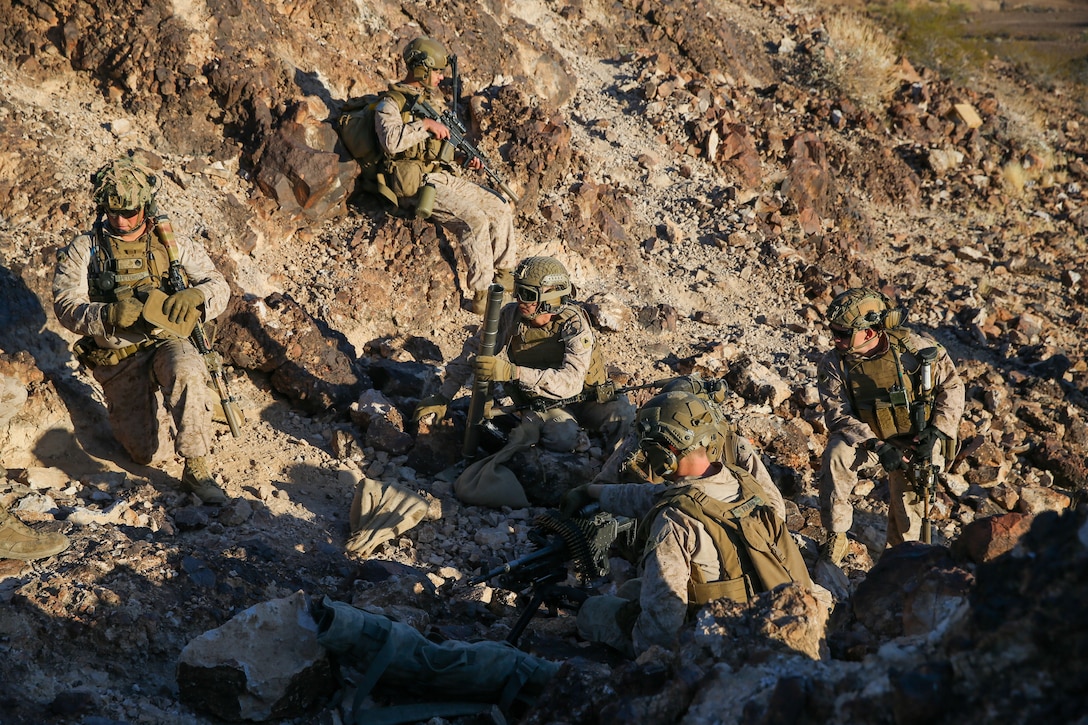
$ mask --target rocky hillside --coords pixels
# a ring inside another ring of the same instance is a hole
[[[179,684],[175,668],[184,645],[251,606],[302,592],[393,613],[437,637],[502,640],[517,617],[511,595],[464,578],[530,549],[526,534],[538,511],[490,510],[460,505],[442,472],[457,461],[466,404],[462,397],[446,420],[418,431],[404,425],[415,403],[461,366],[479,319],[460,309],[464,276],[455,239],[425,222],[397,217],[355,189],[356,165],[343,154],[330,123],[343,103],[401,75],[399,48],[422,32],[442,40],[461,59],[463,112],[479,145],[516,190],[522,253],[563,258],[593,315],[613,380],[630,385],[693,372],[728,380],[736,422],[762,449],[789,502],[790,524],[809,561],[840,602],[827,630],[789,631],[784,613],[813,622],[812,604],[788,592],[744,611],[708,608],[687,654],[625,665],[576,642],[570,616],[536,620],[524,645],[541,655],[571,661],[527,721],[706,722],[753,720],[885,722],[1059,718],[1083,711],[1083,629],[1050,611],[1075,612],[1086,596],[1075,572],[1088,546],[1083,512],[1069,512],[1088,488],[1088,318],[1088,122],[1084,88],[1035,78],[996,57],[960,74],[941,73],[900,52],[893,36],[854,12],[782,2],[600,0],[453,2],[207,0],[187,3],[0,0],[0,401],[0,499],[31,525],[65,532],[73,547],[43,562],[0,561],[0,698],[7,722],[211,722],[240,714]],[[232,284],[235,299],[220,321],[217,344],[249,418],[240,439],[220,430],[213,463],[233,503],[218,511],[199,506],[175,488],[182,464],[166,449],[153,467],[134,466],[109,434],[101,397],[52,312],[50,288],[55,253],[92,220],[89,177],[104,161],[138,150],[166,179],[159,201],[181,231],[200,240]],[[861,284],[877,286],[906,306],[910,323],[947,346],[969,388],[960,454],[938,497],[935,526],[941,547],[912,547],[882,559],[886,490],[878,480],[859,483],[848,581],[814,566],[820,528],[813,480],[825,438],[814,379],[816,359],[830,344],[819,317],[838,290]],[[359,475],[421,493],[429,507],[423,523],[362,557],[346,549],[354,480]],[[532,493],[539,507],[603,462],[593,442],[571,458],[532,455],[520,463],[550,484]],[[322,695],[278,713],[295,722],[339,722],[341,695]],[[614,696],[590,698],[607,678]]]

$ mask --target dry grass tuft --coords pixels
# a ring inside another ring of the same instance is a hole
[[[868,110],[876,111],[894,92],[899,85],[894,73],[897,55],[895,43],[877,26],[865,18],[851,13],[841,12],[833,15],[825,22],[829,51],[824,60],[824,68],[828,81],[849,98]]]

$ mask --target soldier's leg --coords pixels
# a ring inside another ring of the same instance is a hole
[[[548,450],[558,452],[571,452],[576,449],[580,438],[580,425],[573,415],[564,408],[554,408],[539,414],[542,424],[540,439],[541,446]]]
[[[905,541],[920,541],[923,502],[912,481],[905,472],[897,470],[889,473],[889,515],[887,529],[887,546],[894,546]]]
[[[466,268],[466,285],[471,292],[486,290],[494,279],[496,268],[512,268],[516,262],[516,246],[513,242],[512,214],[508,206],[497,193],[451,174],[437,173],[427,177],[435,184],[436,196],[432,218],[458,233]]]
[[[587,401],[572,407],[572,411],[585,430],[600,434],[607,450],[615,448],[631,429],[637,412],[634,406],[625,395],[620,395],[614,400],[604,403],[598,403],[594,401]]]
[[[94,369],[93,376],[101,386],[105,397],[110,424],[115,438],[120,442],[134,462],[143,465],[151,464],[158,447],[158,419],[151,365],[154,350],[148,349],[139,352],[112,366],[100,366]]]
[[[176,434],[174,443],[176,454],[187,459],[207,456],[211,448],[211,391],[207,384],[207,371],[204,361],[192,344],[184,340],[170,340],[156,349],[153,366],[155,380],[162,390],[165,403],[173,418]]]
[[[818,485],[822,524],[831,533],[846,533],[852,525],[853,511],[849,499],[858,480],[858,471],[870,462],[872,455],[862,447],[847,443],[841,435],[832,434],[824,451]]]
[[[633,621],[625,613],[635,602],[621,597],[609,595],[590,596],[579,608],[576,621],[579,634],[584,640],[606,644],[628,657],[634,657],[634,650],[631,632]]]

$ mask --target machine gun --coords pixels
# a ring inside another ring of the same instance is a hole
[[[426,102],[417,96],[408,110],[413,116],[418,116],[436,121],[446,126],[450,133],[449,142],[453,149],[462,153],[466,156],[466,164],[474,158],[480,161],[482,169],[499,189],[516,205],[520,200],[504,180],[490,166],[481,151],[474,146],[467,138],[467,129],[457,117],[450,111],[439,112]]]
[[[220,400],[225,417],[233,437],[237,438],[241,435],[240,430],[245,421],[244,415],[238,405],[238,400],[229,392],[220,354],[211,346],[202,323],[198,320],[193,328],[189,338],[203,358]],[[169,260],[167,283],[173,294],[189,287],[189,282],[180,263],[176,238],[169,218],[165,215],[154,215],[154,232],[166,249]]]
[[[528,537],[538,548],[530,553],[468,580],[471,586],[497,577],[499,587],[519,594],[519,600],[528,600],[526,606],[506,640],[515,645],[529,622],[543,603],[554,613],[560,607],[578,607],[592,592],[594,582],[610,573],[609,552],[613,544],[623,535],[627,544],[633,543],[637,520],[602,512],[597,503],[585,507],[569,519],[553,511],[537,516]],[[579,582],[580,586],[563,586],[571,568]]]

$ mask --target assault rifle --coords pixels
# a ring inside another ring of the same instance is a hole
[[[240,430],[244,422],[244,416],[238,405],[238,399],[230,394],[219,353],[211,347],[202,323],[198,319],[189,338],[203,358],[219,397],[225,417],[233,437],[237,438],[241,435]],[[166,249],[169,260],[167,283],[172,294],[178,292],[191,286],[180,263],[176,238],[169,218],[165,215],[154,215],[154,231]]]
[[[519,599],[529,601],[506,640],[515,645],[529,622],[543,604],[554,614],[560,606],[578,608],[593,591],[594,582],[610,573],[609,552],[613,544],[623,535],[627,544],[633,543],[636,525],[636,519],[618,517],[600,510],[599,504],[593,503],[583,508],[571,519],[551,510],[537,517],[527,537],[539,548],[530,553],[468,580],[471,586],[497,577],[499,587],[519,594]],[[568,567],[573,570],[581,586],[564,586],[568,573]]]
[[[923,500],[923,514],[921,528],[921,542],[928,544],[932,544],[932,526],[931,519],[932,509],[936,502],[936,482],[941,469],[932,462],[932,448],[928,460],[920,456],[916,450],[912,460],[912,477]],[[914,402],[911,411],[913,426],[917,433],[921,433],[928,424],[927,410],[931,405],[934,395],[932,368],[938,356],[938,350],[934,347],[928,347],[918,352],[921,360],[920,375],[920,386],[921,399]]]
[[[515,204],[519,202],[518,198],[503,179],[491,168],[483,154],[467,138],[467,129],[457,117],[450,111],[438,112],[424,100],[417,96],[408,110],[414,116],[419,116],[437,121],[447,127],[450,133],[449,142],[452,147],[466,156],[466,164],[474,158],[479,159],[482,169],[500,190]]]

